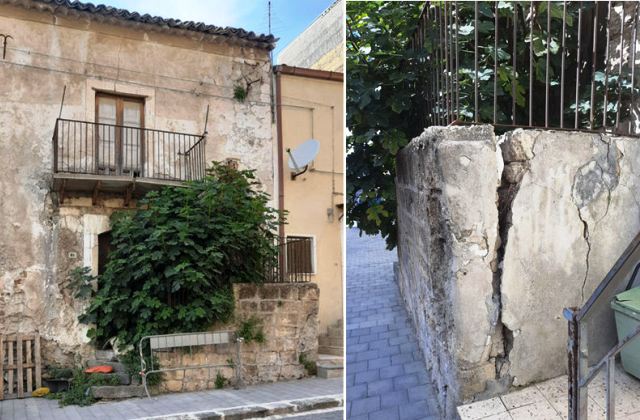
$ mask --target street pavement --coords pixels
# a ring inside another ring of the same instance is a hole
[[[0,420],[119,420],[138,419],[150,417],[163,418],[187,418],[191,414],[199,412],[213,412],[218,410],[261,405],[272,403],[287,403],[291,401],[327,397],[340,397],[343,391],[343,378],[328,379],[310,378],[300,380],[254,385],[239,390],[229,389],[184,393],[166,394],[151,398],[140,398],[109,402],[102,402],[86,407],[73,406],[59,407],[58,401],[41,398],[26,398],[0,401]],[[318,419],[333,419],[330,417],[318,417]]]
[[[294,414],[282,416],[274,416],[265,418],[265,420],[277,420],[281,419],[292,420],[342,420],[344,416],[344,411],[342,407],[338,409],[332,409],[315,411],[306,413]]]
[[[429,381],[424,359],[418,347],[414,331],[403,304],[393,273],[393,264],[397,259],[395,250],[391,251],[386,250],[384,240],[378,236],[359,236],[357,229],[347,229],[347,375],[347,389],[346,402],[347,418],[351,420],[440,419],[437,400]]]

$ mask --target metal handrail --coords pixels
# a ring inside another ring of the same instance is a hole
[[[627,290],[634,285],[640,271],[640,262],[634,262],[632,258],[640,248],[640,234],[638,234],[618,259],[614,265],[584,305],[580,308],[567,308],[562,312],[568,323],[568,385],[569,401],[568,412],[570,420],[587,420],[588,386],[602,369],[606,368],[605,386],[606,390],[606,413],[608,419],[613,419],[615,415],[615,357],[633,340],[640,336],[640,327],[621,339],[612,347],[594,364],[590,368],[589,363],[588,334],[587,323],[588,317],[597,306],[604,304],[609,305],[610,301],[602,302],[601,298],[607,292],[622,290]],[[628,279],[619,276],[620,272],[630,263],[635,263]],[[620,281],[614,283],[615,278]]]

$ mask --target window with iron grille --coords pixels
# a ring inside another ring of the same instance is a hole
[[[287,273],[296,273],[315,274],[315,238],[311,236],[295,235],[297,236],[287,236],[286,257]]]

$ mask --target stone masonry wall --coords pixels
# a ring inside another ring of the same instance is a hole
[[[634,196],[640,186],[640,145],[635,139],[596,134],[531,130],[516,130],[496,139],[490,126],[470,127],[431,127],[399,154],[397,177],[399,237],[399,286],[418,331],[420,344],[431,367],[442,405],[451,414],[458,403],[495,395],[513,386],[521,386],[563,374],[566,370],[567,323],[562,316],[562,308],[583,305],[640,228],[640,201]],[[616,338],[605,332],[589,343],[594,349]]]
[[[250,384],[302,378],[308,373],[299,361],[300,354],[304,354],[307,360],[315,360],[317,356],[318,316],[319,289],[313,282],[302,284],[234,284],[235,304],[235,322],[229,325],[217,326],[216,330],[236,330],[241,322],[253,317],[258,318],[261,322],[266,339],[264,343],[247,343],[242,345],[242,377],[245,384]],[[165,392],[193,391],[214,388],[216,376],[218,372],[235,385],[235,370],[231,368],[219,369],[195,369],[165,373],[164,380],[159,390]],[[161,367],[173,367],[183,365],[212,364],[227,364],[229,359],[236,360],[236,348],[235,344],[203,347],[193,353],[180,352],[157,353]]]

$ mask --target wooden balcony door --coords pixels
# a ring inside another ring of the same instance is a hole
[[[102,93],[96,93],[96,100],[96,158],[98,173],[108,175],[117,175],[140,176],[143,165],[143,153],[144,99],[140,98]]]

